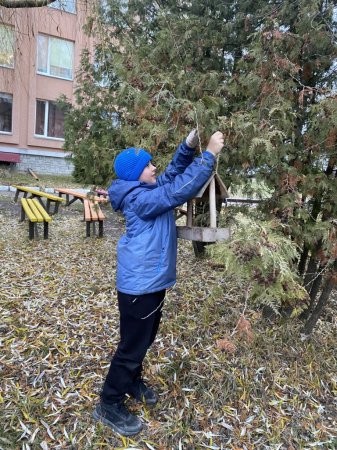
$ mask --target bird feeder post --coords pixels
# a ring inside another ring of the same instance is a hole
[[[217,224],[216,217],[216,198],[215,181],[214,177],[213,177],[210,183],[209,188],[209,205],[210,223],[210,227],[212,228],[216,228]]]
[[[192,227],[193,223],[193,201],[191,200],[190,199],[187,203],[187,221],[186,223],[187,227]]]

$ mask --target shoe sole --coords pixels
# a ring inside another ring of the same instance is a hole
[[[98,422],[102,422],[104,424],[108,426],[115,432],[123,436],[132,436],[137,434],[141,432],[143,427],[138,431],[132,432],[126,432],[122,430],[114,424],[107,419],[99,415],[95,409],[92,415],[94,419]]]

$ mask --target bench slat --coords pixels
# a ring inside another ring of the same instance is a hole
[[[93,221],[97,221],[98,219],[97,208],[96,208],[94,203],[89,201],[90,212],[91,214],[91,218]]]
[[[101,221],[105,220],[105,217],[102,211],[98,205],[98,212],[97,210],[98,220]]]
[[[90,202],[86,199],[85,198],[83,203],[84,205],[84,217],[85,221],[89,221],[89,223],[92,219],[91,218],[91,211],[89,203]]]
[[[33,211],[31,210],[30,205],[28,202],[28,199],[24,198],[21,199],[21,204],[23,208],[25,213],[31,222],[37,222],[37,219]]]
[[[91,222],[93,226],[93,231],[95,235],[95,225],[98,221],[99,229],[99,237],[103,237],[103,222],[105,217],[100,208],[98,202],[93,202],[88,199],[83,199],[84,211],[84,219],[86,222],[86,236],[90,238],[90,228]]]
[[[52,219],[41,204],[37,198],[35,198],[32,200],[35,206],[36,207],[43,218],[43,220],[47,222],[51,222],[52,220]]]
[[[64,201],[66,200],[62,198],[52,194],[46,193],[47,192],[37,190],[22,186],[13,185],[13,187],[17,189],[17,191],[22,191],[20,192],[28,193],[34,196],[44,197],[53,201],[59,201],[57,202]]]
[[[35,203],[34,203],[32,199],[27,199],[27,203],[28,203],[30,208],[32,212],[35,216],[37,220],[37,222],[42,222],[44,221],[43,217],[40,212],[38,208],[37,208]]]

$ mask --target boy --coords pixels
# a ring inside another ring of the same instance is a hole
[[[118,179],[113,182],[108,191],[113,210],[122,212],[126,220],[126,234],[120,238],[117,248],[117,287],[120,316],[120,340],[103,387],[100,404],[96,408],[93,414],[94,418],[101,421],[122,435],[129,436],[139,433],[143,425],[139,418],[128,411],[124,404],[126,393],[149,406],[156,404],[158,395],[141,379],[143,360],[158,331],[166,289],[176,283],[176,265],[177,243],[174,208],[193,198],[208,179],[212,173],[217,154],[221,151],[224,141],[222,133],[218,131],[212,135],[205,152],[193,160],[195,148],[198,144],[198,134],[194,129],[179,146],[171,162],[163,174],[156,178],[156,169],[152,162],[152,156],[143,149],[130,148],[123,151],[116,158],[114,168]]]

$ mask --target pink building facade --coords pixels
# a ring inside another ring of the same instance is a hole
[[[0,8],[0,164],[10,164],[22,172],[29,168],[41,174],[71,174],[73,167],[62,148],[64,143],[63,112],[55,102],[62,94],[74,104],[75,75],[80,63],[81,53],[86,48],[92,51],[93,42],[82,30],[89,13],[88,8],[89,2],[70,0],[58,0],[48,7],[15,9]]]

